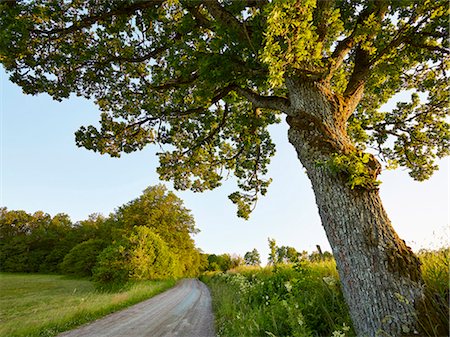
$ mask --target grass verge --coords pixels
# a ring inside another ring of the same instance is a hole
[[[159,281],[145,281],[129,284],[119,291],[111,292],[100,292],[95,289],[91,281],[80,279],[69,278],[64,276],[50,275],[14,274],[0,273],[0,336],[17,337],[54,336],[61,332],[69,330],[113,312],[149,298],[168,289],[175,284],[175,280]]]
[[[213,308],[215,313],[217,332],[219,336],[291,336],[295,337],[316,336],[354,336],[350,318],[340,287],[334,261],[324,261],[313,264],[306,263],[295,266],[282,266],[248,270],[241,268],[238,273],[232,273],[211,275],[205,275],[201,278],[210,287],[213,300]]]
[[[267,336],[271,337],[282,336],[323,336],[342,337],[355,336],[347,307],[340,288],[339,279],[334,260],[316,262],[305,262],[295,267],[286,265],[277,267],[255,268],[242,267],[232,272],[224,273],[205,273],[201,279],[210,287],[216,319],[216,325],[219,336]],[[418,252],[418,256],[422,262],[422,274],[425,285],[425,295],[422,308],[418,308],[418,326],[421,332],[420,336],[435,337],[448,336],[449,326],[449,276],[450,248],[444,248],[439,250]]]
[[[425,285],[425,299],[422,306],[419,310],[419,326],[426,336],[431,337],[435,337],[448,336],[449,332],[450,292],[449,276],[450,268],[450,248],[444,248],[432,251],[428,250],[422,250],[417,254],[422,263],[421,269],[423,278]]]

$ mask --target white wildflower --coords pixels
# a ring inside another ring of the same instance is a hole
[[[292,286],[290,282],[288,280],[284,285],[287,291],[290,292],[291,292],[292,288]]]

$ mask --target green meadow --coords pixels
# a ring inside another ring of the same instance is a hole
[[[29,274],[18,274],[0,273],[0,336],[16,337],[23,336],[54,336],[61,332],[65,331],[151,297],[173,286],[176,281],[145,281],[130,283],[120,290],[105,292],[96,290],[92,282],[85,279],[76,279],[65,276]]]

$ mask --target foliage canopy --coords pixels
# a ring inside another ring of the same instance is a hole
[[[265,194],[270,181],[266,175],[270,158],[275,152],[267,127],[280,121],[280,113],[292,114],[286,79],[303,78],[327,89],[335,103],[342,108],[340,117],[353,141],[361,149],[374,148],[391,168],[399,165],[407,168],[414,179],[427,179],[436,168],[435,159],[449,153],[449,126],[445,119],[448,114],[449,19],[448,2],[444,0],[413,1],[409,0],[341,0],[327,1],[305,0],[202,0],[165,0],[100,2],[91,0],[66,2],[26,1],[3,2],[0,6],[0,61],[11,75],[10,79],[30,94],[46,92],[57,100],[69,97],[71,93],[93,99],[101,110],[101,127],[82,127],[76,134],[77,145],[113,156],[141,149],[148,144],[159,144],[161,148],[159,173],[162,179],[173,180],[176,188],[201,191],[218,187],[227,171],[236,174],[240,191],[229,196],[238,205],[239,215],[247,217],[258,195]],[[412,99],[399,102],[393,111],[385,111],[384,104],[402,90],[410,94]]]

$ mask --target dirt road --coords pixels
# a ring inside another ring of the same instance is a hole
[[[207,337],[214,337],[213,316],[209,291],[205,284],[195,279],[184,279],[177,286],[148,300],[121,311],[112,314],[77,329],[63,333],[58,337],[156,337],[160,336]]]

